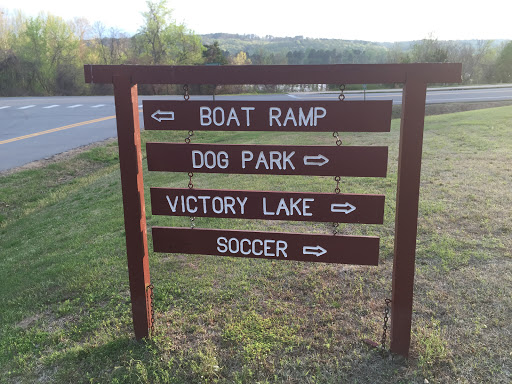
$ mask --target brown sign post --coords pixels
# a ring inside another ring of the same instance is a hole
[[[137,84],[350,84],[404,83],[400,133],[392,291],[391,352],[408,356],[411,326],[421,160],[426,90],[428,83],[455,83],[461,81],[461,64],[417,64],[286,66],[109,66],[85,65],[84,70],[87,83],[114,83],[129,274],[135,335],[138,340],[148,336],[152,321],[149,271],[137,89]],[[181,130],[328,131],[389,132],[391,101],[337,102],[194,102],[147,101],[143,103],[146,129]],[[387,168],[387,147],[251,146],[161,143],[147,143],[148,169],[158,171],[386,177]],[[382,223],[384,196],[250,191],[198,190],[151,188],[152,210],[154,214],[218,217],[261,218],[276,220],[328,221],[363,223]],[[153,227],[153,245],[155,252],[199,253],[212,255],[320,262],[378,265],[379,238],[373,237],[344,236]]]

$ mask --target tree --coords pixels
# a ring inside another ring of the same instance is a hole
[[[412,49],[412,62],[429,62],[442,63],[448,61],[448,50],[447,46],[438,41],[435,37],[429,36],[427,39],[423,39],[422,41],[415,44]]]
[[[203,52],[203,58],[205,59],[205,63],[210,64],[218,64],[223,65],[228,64],[228,60],[223,52],[220,47],[218,41],[214,41],[214,43],[210,45],[205,44],[204,46],[205,50]]]
[[[142,13],[144,19],[144,23],[134,38],[136,56],[140,55],[143,62],[149,64],[170,64],[174,65],[197,64],[202,62],[202,55],[203,47],[198,36],[188,29],[182,24],[177,24],[172,19],[172,10],[168,8],[166,0],[161,0],[157,2],[147,1],[148,11]]]
[[[509,41],[503,48],[500,53],[497,59],[496,64],[496,69],[497,81],[505,83],[512,83],[512,41]]]
[[[248,58],[246,52],[240,51],[236,56],[231,59],[233,65],[248,65],[252,64],[251,60]]]

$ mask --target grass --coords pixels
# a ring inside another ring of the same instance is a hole
[[[150,268],[155,290],[156,329],[153,339],[138,343],[133,341],[117,151],[115,143],[84,152],[75,157],[39,168],[0,177],[0,383],[343,383],[423,383],[426,378],[431,383],[509,383],[512,378],[512,355],[510,344],[512,301],[512,221],[510,213],[512,202],[512,106],[427,117],[424,140],[411,355],[410,359],[387,358],[361,341],[365,338],[381,340],[384,300],[391,295],[398,123],[394,121],[390,134],[344,134],[342,138],[346,145],[388,145],[390,149],[389,172],[387,179],[342,178],[342,192],[386,194],[385,225],[340,225],[344,233],[381,236],[380,262],[378,267],[331,265],[192,255],[153,254],[150,247]],[[195,187],[206,188],[332,192],[335,186],[333,178],[195,174]],[[238,143],[334,144],[331,135],[196,132],[193,142]],[[294,232],[329,233],[330,224],[197,218],[197,227],[277,230]],[[146,197],[150,186],[184,187],[189,182],[186,174],[148,173],[145,166]],[[151,216],[147,197],[147,225],[187,226],[188,218]],[[142,140],[182,142],[186,136],[183,132],[143,132]]]

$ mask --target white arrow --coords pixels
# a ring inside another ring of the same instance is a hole
[[[314,255],[318,257],[328,252],[321,246],[314,246],[316,247],[310,246],[303,246],[303,254],[306,255]]]
[[[329,160],[329,159],[324,156],[320,154],[317,156],[304,156],[303,161],[304,161],[304,165],[311,165],[322,166],[330,161]]]
[[[347,214],[353,212],[357,208],[349,203],[339,204],[333,204],[335,203],[331,204],[331,212],[341,212]]]
[[[174,120],[174,112],[172,111],[162,111],[158,110],[152,114],[151,117],[159,122],[163,121],[164,120]],[[165,115],[163,117],[158,117],[158,115]],[[165,117],[166,114],[169,117]]]

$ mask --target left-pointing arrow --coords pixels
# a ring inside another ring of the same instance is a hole
[[[314,255],[318,257],[328,252],[327,251],[327,250],[320,246],[303,246],[303,254],[306,255]]]
[[[160,122],[164,120],[174,120],[174,112],[172,111],[162,111],[158,110],[152,114],[151,117],[157,121]]]

